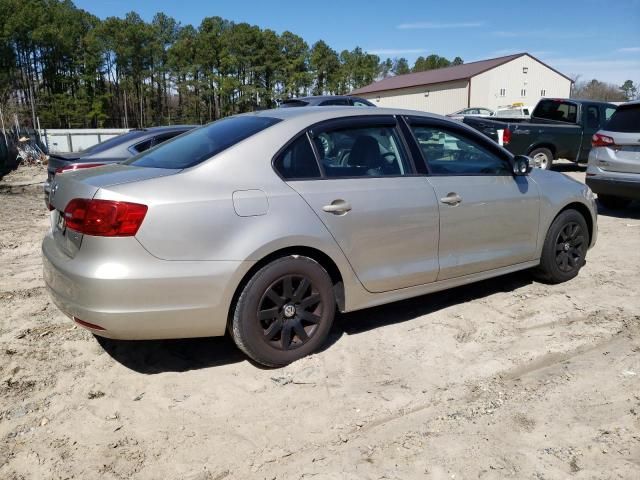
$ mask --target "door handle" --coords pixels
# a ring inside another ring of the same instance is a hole
[[[323,211],[337,215],[343,215],[350,211],[352,207],[349,202],[339,199],[332,201],[329,205],[322,206]]]
[[[440,199],[440,202],[443,203],[450,205],[455,206],[461,203],[462,202],[462,198],[457,194],[454,192],[452,192],[447,194],[447,196]]]

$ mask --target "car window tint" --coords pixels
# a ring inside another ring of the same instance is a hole
[[[326,176],[331,178],[344,177],[371,177],[405,175],[412,173],[405,153],[402,148],[396,129],[392,127],[361,127],[322,131],[315,134],[313,139],[321,156],[322,163]]]
[[[249,115],[240,115],[219,120],[172,139],[133,157],[124,163],[137,166],[157,168],[180,169],[187,168],[198,164],[212,157],[226,149],[280,121],[280,119],[268,117]]]
[[[599,110],[597,106],[588,106],[586,114],[587,114],[586,122],[586,126],[589,128],[595,129],[599,128],[600,123],[599,116]]]
[[[415,125],[412,129],[425,158],[431,173],[443,175],[475,175],[480,174],[497,175],[510,174],[510,170],[506,161],[486,150],[473,141],[457,134],[437,127],[419,126]]]
[[[321,106],[349,106],[349,101],[346,99],[333,99],[331,100],[326,100],[319,104]]]
[[[142,142],[136,144],[131,147],[131,149],[137,153],[140,153],[145,151],[149,149],[153,145],[154,139],[153,137]]]
[[[178,131],[174,131],[174,132],[165,133],[160,135],[157,135],[154,140],[154,146],[171,139],[185,132]]]
[[[619,107],[611,117],[605,128],[605,130],[616,132],[633,133],[640,133],[640,104],[636,104],[632,105]]]
[[[314,179],[322,177],[312,148],[306,135],[302,135],[283,151],[274,161],[274,167],[279,174],[285,179],[289,180],[296,179]]]
[[[616,108],[608,107],[605,110],[605,120],[609,120],[616,110]]]
[[[353,104],[354,106],[363,107],[367,107],[371,105],[362,101],[357,100],[353,100]]]

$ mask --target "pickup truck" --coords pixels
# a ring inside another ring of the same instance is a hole
[[[591,138],[605,123],[617,109],[616,105],[610,103],[572,99],[541,99],[533,111],[530,119],[525,118],[521,119],[514,118],[503,121],[493,118],[464,117],[463,122],[483,133],[499,143],[515,155],[528,155],[534,159],[536,166],[545,169],[550,169],[554,160],[561,158],[586,164],[591,146]]]

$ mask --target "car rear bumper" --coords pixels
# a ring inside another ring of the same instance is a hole
[[[131,340],[181,338],[224,335],[230,303],[237,284],[254,262],[230,261],[164,261],[151,256],[133,237],[103,239],[92,236],[87,243],[111,244],[105,249],[96,244],[85,251],[84,239],[82,248],[73,259],[60,249],[52,235],[47,235],[42,244],[44,279],[53,300],[57,307],[80,325],[98,335],[110,338]],[[96,255],[96,250],[105,253]],[[124,252],[120,257],[118,251]]]
[[[594,193],[632,199],[640,199],[640,178],[637,179],[639,180],[615,178],[610,178],[594,175],[586,176],[586,183]]]

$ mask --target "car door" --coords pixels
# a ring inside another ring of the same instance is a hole
[[[599,106],[594,104],[595,105],[583,105],[583,132],[581,142],[580,155],[578,161],[587,162],[589,152],[591,148],[591,140],[593,135],[600,129],[603,122],[601,118]]]
[[[297,178],[309,175],[311,169],[295,167],[299,162],[288,161],[291,170],[304,172],[295,174],[281,174],[311,207],[338,243],[364,287],[372,292],[381,292],[429,283],[436,280],[438,272],[437,246],[438,242],[438,206],[434,192],[424,176],[415,174],[410,157],[393,116],[366,116],[341,119],[315,126],[308,133],[312,148],[321,170],[321,179]],[[288,163],[283,157],[282,164]]]
[[[414,119],[409,119],[410,128],[427,164],[429,174],[428,179],[435,191],[440,206],[439,271],[438,280],[444,280],[526,262],[535,259],[539,221],[539,192],[536,183],[528,176],[513,176],[507,153],[499,147],[475,132],[437,119]]]

